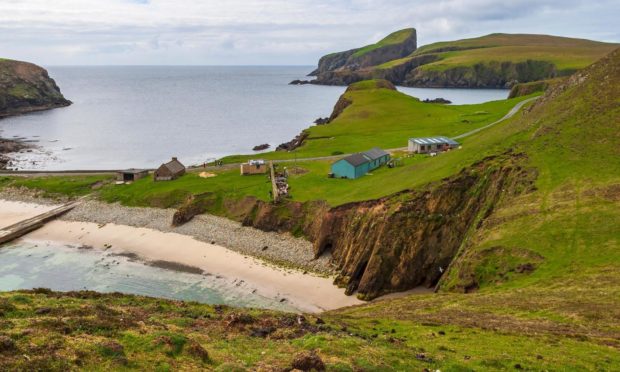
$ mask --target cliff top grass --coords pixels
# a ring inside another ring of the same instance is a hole
[[[618,44],[600,42],[588,40],[545,35],[523,34],[491,34],[482,37],[435,43],[420,47],[410,56],[382,64],[377,68],[390,68],[408,62],[411,58],[427,54],[437,54],[441,60],[422,66],[423,69],[438,70],[444,70],[461,66],[471,66],[479,63],[500,62],[521,62],[529,60],[546,61],[554,64],[560,72],[569,73],[584,67],[601,58],[619,46]]]
[[[412,137],[435,136],[440,135],[452,137],[486,125],[500,119],[515,105],[528,97],[519,97],[514,99],[495,101],[471,105],[442,105],[425,103],[415,98],[391,89],[377,88],[375,80],[353,83],[343,97],[353,102],[334,121],[326,125],[313,126],[307,129],[308,137],[302,146],[291,152],[277,151],[255,155],[230,156],[222,159],[226,162],[241,162],[258,157],[266,159],[289,159],[328,156],[340,153],[352,153],[367,150],[374,147],[390,149],[406,147],[408,139]]]
[[[403,43],[417,31],[413,28],[408,28],[401,30],[397,31],[390,34],[378,42],[374,44],[368,45],[357,50],[352,56],[355,57],[361,57],[368,53],[372,51],[380,48],[386,46]]]

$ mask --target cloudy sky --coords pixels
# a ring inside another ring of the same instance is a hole
[[[521,33],[541,33],[620,42],[620,0],[423,0],[179,0],[0,0],[0,57],[26,60],[45,65],[116,64],[182,64],[251,65],[275,64],[312,65],[323,54],[355,47],[376,41],[391,31],[414,26],[418,32],[418,46],[437,41],[478,36],[494,32]]]

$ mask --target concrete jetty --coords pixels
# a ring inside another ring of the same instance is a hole
[[[50,221],[71,210],[81,203],[81,199],[76,201],[70,202],[59,207],[31,218],[19,222],[10,226],[6,227],[0,229],[0,245],[7,243],[41,227]]]

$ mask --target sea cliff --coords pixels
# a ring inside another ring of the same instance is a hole
[[[6,60],[0,60],[0,118],[34,111],[45,110],[54,108],[67,106],[71,104],[70,100],[65,99],[55,81],[51,78],[46,70],[39,66],[31,63],[4,59]]]

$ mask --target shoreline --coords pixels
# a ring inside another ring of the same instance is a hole
[[[336,287],[331,276],[319,275],[288,268],[277,267],[262,260],[228,248],[218,243],[213,244],[180,232],[158,230],[151,224],[141,227],[108,222],[86,221],[77,221],[76,217],[83,217],[86,212],[78,207],[76,213],[71,212],[60,219],[52,222],[16,241],[33,241],[52,242],[77,246],[90,246],[101,251],[125,255],[135,255],[146,264],[164,266],[168,269],[202,270],[204,272],[232,279],[242,280],[257,289],[258,293],[266,297],[281,299],[300,311],[314,313],[364,303],[353,296],[346,296],[343,289]],[[4,200],[0,193],[0,221],[7,221],[12,210],[12,219],[31,216],[42,212],[44,207],[51,208],[30,202]],[[85,208],[98,208],[97,202]],[[124,207],[115,211],[123,213]],[[233,231],[228,234],[234,236],[237,232]],[[103,219],[107,218],[99,209]],[[126,216],[130,219],[122,222],[131,221],[132,216]],[[287,237],[280,237],[283,241],[287,241]]]

